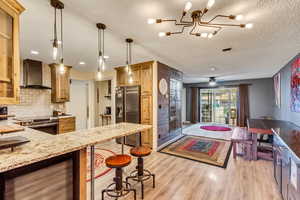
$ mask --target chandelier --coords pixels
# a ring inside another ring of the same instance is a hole
[[[215,19],[216,20],[220,18],[226,18],[230,20],[235,20],[239,21],[243,19],[243,15],[220,15],[222,14],[217,15],[210,20],[208,21],[203,20],[204,15],[205,15],[214,4],[216,0],[208,0],[207,7],[202,10],[193,10],[190,16],[192,18],[189,20],[184,19],[186,16],[188,12],[192,7],[192,3],[191,2],[187,2],[184,9],[182,13],[182,15],[179,21],[172,19],[148,19],[148,24],[160,23],[165,22],[174,22],[176,26],[181,26],[181,30],[180,30],[176,32],[160,32],[158,35],[161,37],[166,36],[170,36],[174,34],[179,34],[183,33],[186,28],[190,28],[189,34],[195,36],[200,36],[204,38],[211,38],[217,34],[225,27],[237,27],[251,29],[254,25],[250,23],[246,24],[223,23],[215,23]],[[199,28],[200,28],[203,27],[213,30],[209,32],[199,32]]]

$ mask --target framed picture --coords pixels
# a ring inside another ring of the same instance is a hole
[[[297,58],[292,65],[291,74],[291,111],[294,112],[300,112],[300,58]]]
[[[280,109],[281,101],[281,77],[280,72],[278,73],[274,76],[274,87],[275,97],[275,101],[276,107],[277,105]]]

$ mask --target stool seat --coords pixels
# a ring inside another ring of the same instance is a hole
[[[147,156],[151,154],[151,148],[146,146],[140,146],[138,147],[134,147],[130,149],[130,153],[132,156],[139,157],[143,157]]]
[[[108,157],[105,161],[107,167],[112,168],[120,168],[128,166],[131,162],[131,157],[129,155],[119,154],[121,155],[116,155]]]

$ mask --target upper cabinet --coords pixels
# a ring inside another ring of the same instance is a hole
[[[0,104],[19,104],[19,95],[20,91],[19,87],[20,77],[20,65],[19,32],[19,15],[25,10],[17,1],[13,0],[0,0]]]
[[[131,65],[130,67],[132,74],[131,73],[132,81],[133,82],[129,82],[129,76],[127,72],[125,67],[120,67],[116,68],[117,76],[117,86],[126,86],[141,85],[141,90],[143,94],[144,91],[150,94],[152,94],[152,68],[154,61],[149,61],[151,62],[147,62],[136,64]]]
[[[71,67],[69,66],[65,66],[64,72],[61,72],[58,64],[50,64],[51,70],[51,81],[52,95],[51,93],[53,103],[59,103],[68,102],[70,99],[70,71]]]

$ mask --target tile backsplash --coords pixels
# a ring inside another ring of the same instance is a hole
[[[51,90],[23,88],[21,88],[20,93],[20,104],[16,105],[8,105],[8,113],[16,115],[16,117],[39,116],[43,116],[52,115],[53,111],[54,110],[58,110],[64,112],[65,112],[65,104],[63,103],[52,103],[51,100]]]

